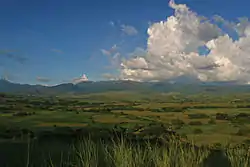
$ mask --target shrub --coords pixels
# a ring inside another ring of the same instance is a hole
[[[198,121],[193,121],[189,122],[189,125],[202,125],[202,122]]]
[[[216,113],[216,120],[229,120],[229,118],[228,114],[222,113]]]
[[[161,108],[162,111],[169,112],[182,112],[187,108],[182,107],[184,108],[180,107],[173,108],[175,107],[173,107],[165,107]]]
[[[17,112],[12,115],[14,116],[30,116],[35,114],[35,112],[24,112],[20,111],[22,112]]]
[[[246,128],[240,128],[236,134],[236,135],[241,136],[248,135],[250,133],[250,129]]]
[[[222,148],[222,144],[220,143],[215,143],[211,146],[215,149],[219,149]]]
[[[195,129],[194,129],[193,133],[196,134],[202,134],[203,132],[201,129],[197,128]]]
[[[188,138],[186,134],[185,133],[181,133],[183,134],[180,134],[180,136],[182,139],[186,139],[187,141]]]
[[[250,139],[246,139],[242,142],[245,144],[250,145]]]
[[[212,118],[208,121],[208,124],[216,124],[216,120]]]
[[[246,113],[240,113],[235,116],[236,119],[241,118],[245,118],[250,117],[250,114]]]
[[[205,114],[200,114],[196,113],[198,114],[188,114],[189,119],[200,119],[209,118],[209,116]]]
[[[174,125],[184,125],[185,123],[185,122],[179,119],[175,119],[171,120],[171,123]]]
[[[233,117],[232,116],[231,122],[239,123],[240,124],[249,123],[250,119],[250,115],[246,113],[239,113],[239,114]]]

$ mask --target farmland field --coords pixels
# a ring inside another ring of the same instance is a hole
[[[145,140],[161,136],[167,131],[172,131],[181,136],[182,140],[194,142],[196,146],[221,146],[228,143],[233,146],[250,143],[249,136],[250,138],[250,103],[247,95],[242,96],[220,97],[206,96],[206,100],[203,99],[204,95],[177,97],[180,95],[172,94],[147,95],[137,94],[132,95],[125,92],[108,92],[105,94],[92,94],[77,96],[45,97],[39,96],[28,96],[1,94],[0,103],[0,130],[1,143],[5,147],[12,147],[11,143],[21,143],[30,140],[28,136],[32,136],[33,140],[47,139],[51,136],[56,136],[60,135],[60,140],[66,136],[74,136],[79,131],[88,129],[93,134],[100,137],[110,137],[110,131],[114,130],[118,132],[122,132],[133,135],[137,138],[141,138]],[[105,129],[109,132],[101,134],[100,129]],[[8,155],[5,149],[2,149],[1,154]],[[8,149],[9,155],[13,154],[14,150]],[[59,147],[59,141],[54,147]],[[64,147],[59,148],[66,149]]]

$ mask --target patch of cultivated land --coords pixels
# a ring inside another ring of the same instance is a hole
[[[137,95],[131,92],[108,92],[110,93],[93,94],[83,96],[75,97],[69,99],[65,97],[51,99],[44,97],[23,97],[7,96],[7,103],[1,105],[1,114],[0,121],[2,126],[15,126],[29,128],[38,126],[43,127],[81,127],[105,124],[124,127],[125,124],[131,124],[130,129],[137,125],[148,127],[152,124],[162,124],[166,126],[171,126],[177,133],[184,134],[198,144],[200,143],[205,144],[224,142],[226,140],[230,142],[242,142],[249,136],[248,129],[250,129],[250,122],[246,116],[237,117],[237,115],[250,113],[247,107],[248,103],[243,100],[248,98],[244,95],[242,100],[238,102],[234,98],[218,101],[214,102],[212,97],[206,96],[207,101],[199,100],[198,96],[186,97],[179,99],[175,95],[167,94],[158,96],[166,98],[159,101],[154,101],[147,97],[149,101],[145,101],[144,95]],[[218,114],[226,114],[228,118],[218,118]],[[25,113],[25,112],[34,114],[20,115],[14,113]],[[90,99],[97,99],[100,101],[94,101]],[[157,97],[154,93],[153,98]],[[102,98],[106,100],[101,101]]]
[[[7,141],[12,142],[27,139],[28,134],[33,136],[57,136],[60,140],[67,136],[76,136],[77,134],[86,135],[90,133],[96,135],[98,140],[111,137],[120,133],[136,135],[136,140],[145,141],[156,138],[160,139],[168,131],[176,132],[180,136],[182,141],[187,141],[192,142],[197,146],[222,146],[229,143],[232,145],[245,144],[250,144],[250,108],[249,95],[240,96],[216,97],[200,95],[193,96],[181,96],[177,94],[152,94],[152,96],[144,94],[136,94],[132,92],[108,92],[106,93],[92,94],[77,96],[65,97],[46,97],[26,96],[4,95],[5,103],[0,105],[0,135],[1,141]],[[129,154],[129,148],[124,146],[120,143],[124,153],[116,153],[114,156]],[[155,163],[164,161],[154,159]],[[116,145],[111,149],[120,149]],[[55,143],[59,143],[58,138]],[[44,145],[44,149],[48,145]],[[53,149],[57,150],[53,145]],[[108,139],[109,142],[113,140]]]

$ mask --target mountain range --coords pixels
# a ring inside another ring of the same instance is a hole
[[[76,94],[97,93],[113,91],[124,91],[147,92],[178,92],[186,94],[190,94],[201,93],[203,92],[216,94],[229,93],[245,93],[250,92],[250,85],[243,85],[236,82],[235,81],[231,82],[202,82],[195,80],[188,80],[184,78],[177,78],[170,81],[169,80],[158,82],[140,82],[119,80],[115,81],[100,81],[96,82],[90,81],[82,82],[77,84],[67,83],[61,84],[54,86],[50,86],[34,85],[14,83],[3,79],[0,80],[0,93],[10,93],[33,94],[46,95],[69,94]]]

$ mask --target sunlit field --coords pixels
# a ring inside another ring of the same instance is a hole
[[[181,166],[185,165],[196,166],[218,166],[221,164],[225,166],[248,166],[248,150],[250,130],[250,117],[248,113],[248,97],[244,96],[241,101],[233,102],[234,98],[229,96],[227,100],[214,101],[212,96],[208,97],[206,102],[201,101],[191,102],[195,99],[199,99],[200,95],[176,99],[170,94],[164,96],[164,100],[140,100],[143,96],[138,94],[139,98],[135,100],[128,97],[121,100],[119,98],[122,94],[110,93],[100,95],[105,99],[110,101],[103,101],[100,99],[94,101],[90,100],[92,96],[91,94],[79,97],[51,97],[3,95],[0,97],[7,102],[0,105],[1,111],[0,124],[1,146],[2,162],[7,165],[13,166],[17,163],[21,163],[27,166],[33,164],[44,166],[112,166],[116,167],[145,166]],[[94,94],[95,99],[99,94]],[[16,156],[19,154],[23,156]],[[17,159],[14,161],[10,159]]]

